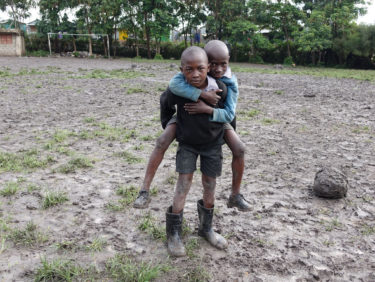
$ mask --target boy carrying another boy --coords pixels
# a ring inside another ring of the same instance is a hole
[[[210,122],[211,121],[224,123],[224,138],[233,155],[232,166],[232,190],[228,202],[228,207],[236,207],[242,211],[246,211],[251,210],[251,207],[240,192],[240,187],[244,170],[244,159],[245,147],[235,131],[235,111],[238,94],[238,87],[236,78],[233,76],[229,67],[229,52],[227,47],[224,42],[217,40],[213,40],[206,43],[205,50],[208,56],[210,64],[210,75],[216,79],[219,79],[228,86],[228,95],[222,107],[214,109],[201,101],[199,98],[203,99],[207,102],[214,105],[219,101],[220,96],[216,94],[222,90],[216,90],[204,91],[193,86],[187,83],[182,73],[177,74],[171,81],[169,87],[173,94],[192,100],[184,106],[190,115],[202,113],[211,114]],[[156,171],[162,160],[165,152],[171,143],[176,137],[176,120],[174,117],[171,121],[167,120],[162,121],[165,130],[158,140],[149,160],[141,190],[134,204],[134,208],[146,208],[151,200],[148,193],[151,183]]]
[[[176,170],[179,174],[172,205],[168,209],[166,213],[166,229],[168,241],[168,253],[173,256],[185,256],[185,249],[180,237],[182,230],[183,211],[186,198],[191,186],[196,165],[197,157],[200,156],[200,169],[202,173],[203,199],[199,200],[197,204],[199,219],[199,224],[198,235],[204,237],[214,246],[220,249],[227,248],[227,243],[226,239],[212,230],[212,223],[215,197],[216,177],[221,175],[222,161],[222,148],[224,131],[223,123],[214,122],[210,121],[211,115],[207,113],[191,114],[185,109],[185,105],[191,101],[173,94],[169,88],[162,95],[160,99],[161,107],[161,121],[170,121],[175,111],[175,105],[177,105],[177,120],[176,137],[179,144],[176,159]],[[199,47],[188,47],[182,54],[181,59],[181,71],[184,77],[189,84],[201,90],[208,89],[222,88],[221,97],[218,103],[223,104],[227,93],[225,84],[219,81],[207,76],[209,70],[208,59],[204,50]],[[206,104],[202,99],[197,103],[204,103],[203,108]]]

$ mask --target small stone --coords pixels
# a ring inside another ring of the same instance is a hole
[[[316,196],[333,199],[337,199],[345,197],[347,193],[348,187],[348,181],[346,176],[342,172],[335,168],[331,168],[325,167],[327,168],[320,169],[316,174],[313,187],[313,190]]]
[[[28,210],[35,210],[38,208],[34,206],[35,205],[27,204],[26,207]]]

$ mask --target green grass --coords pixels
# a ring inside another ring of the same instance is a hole
[[[366,224],[364,225],[363,226],[361,230],[361,234],[367,236],[375,234],[375,225],[371,226]]]
[[[101,137],[105,139],[106,140],[112,141],[116,141],[118,140],[124,143],[128,142],[130,138],[134,138],[138,135],[137,134],[136,130],[132,129],[121,128],[117,127],[113,127],[103,122],[99,123],[94,123],[93,125],[99,128],[93,131],[93,135],[96,137]]]
[[[125,255],[121,255],[117,254],[114,258],[109,259],[106,264],[106,269],[109,274],[110,278],[114,279],[114,281],[132,281],[143,282],[150,281],[157,278],[162,272],[167,272],[170,270],[170,266],[160,264],[152,265],[151,263],[139,262],[132,261],[130,258]]]
[[[127,89],[127,94],[140,93],[145,92],[145,90],[139,87],[130,87],[128,88]]]
[[[261,121],[262,124],[265,125],[270,125],[279,123],[280,121],[275,119],[267,118],[263,118]]]
[[[259,115],[260,114],[260,110],[256,109],[253,109],[249,110],[242,110],[238,111],[238,115],[245,118],[246,119],[250,119],[255,117]]]
[[[167,184],[171,185],[175,185],[177,180],[177,176],[176,174],[172,174],[170,175],[165,179],[164,183]]]
[[[187,256],[191,259],[197,257],[197,255],[196,253],[198,249],[200,246],[198,239],[199,238],[193,238],[189,239],[185,246]]]
[[[120,203],[126,206],[127,206],[134,202],[138,194],[138,188],[133,185],[129,185],[131,186],[121,186],[117,188],[116,193],[118,195],[122,197],[122,199],[118,202]]]
[[[115,79],[129,79],[141,77],[151,76],[155,76],[156,75],[137,71],[130,71],[122,69],[108,70],[98,69],[87,72],[86,74],[77,76],[72,76],[72,78],[79,79],[104,79],[108,78]]]
[[[42,207],[44,209],[50,208],[50,207],[54,206],[59,205],[69,200],[65,192],[57,191],[48,191],[43,198]]]
[[[86,246],[86,249],[89,251],[94,252],[98,252],[102,251],[104,247],[107,243],[103,238],[98,238],[100,237],[93,239],[91,243]]]
[[[29,222],[24,229],[11,229],[6,237],[8,239],[12,241],[15,245],[32,246],[46,242],[48,240],[46,235],[38,231],[37,224],[36,226],[33,222]]]
[[[115,155],[122,158],[129,164],[131,164],[140,163],[144,161],[144,159],[138,157],[131,153],[127,151],[122,151],[124,152],[116,153]]]
[[[84,270],[79,266],[77,266],[75,262],[70,260],[65,260],[57,259],[49,262],[45,257],[41,260],[42,266],[35,271],[35,275],[34,280],[35,282],[54,281],[66,281],[68,282],[75,281],[75,278],[81,275]]]
[[[52,157],[47,157],[43,159],[39,156],[39,152],[35,149],[32,149],[27,151],[16,153],[0,152],[0,172],[8,172],[10,171],[17,172],[25,170],[34,170],[40,168],[45,168],[46,166],[54,161]]]
[[[160,226],[156,224],[156,220],[152,217],[150,213],[147,213],[142,219],[138,226],[138,229],[145,232],[150,235],[153,239],[160,240],[164,242],[166,242],[166,236],[165,227]]]
[[[202,282],[211,281],[211,277],[207,270],[202,267],[204,266],[199,265],[189,270],[184,275],[184,281],[195,282]]]
[[[66,174],[75,172],[78,169],[92,168],[93,167],[93,163],[94,161],[89,159],[86,157],[77,157],[67,161],[69,162],[61,166],[57,169],[58,172]]]
[[[234,64],[230,66],[233,72],[259,73],[268,74],[280,74],[301,75],[305,75],[322,77],[343,78],[362,80],[369,81],[375,81],[375,70],[360,70],[346,69],[324,68],[319,68],[299,67],[291,69],[287,68],[281,69],[275,69],[271,67],[267,68],[267,67],[258,68],[254,67],[249,67],[241,66]]]
[[[7,182],[5,185],[4,189],[0,190],[0,194],[1,196],[5,196],[7,197],[15,195],[21,188],[19,182]]]

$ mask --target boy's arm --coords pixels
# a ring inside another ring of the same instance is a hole
[[[170,80],[169,86],[170,90],[176,95],[180,97],[184,98],[197,102],[199,98],[203,99],[207,102],[215,106],[220,99],[220,96],[215,93],[217,92],[221,92],[221,90],[215,91],[209,91],[205,92],[187,83],[182,73],[181,72],[177,74]]]
[[[238,92],[238,85],[236,77],[233,74],[232,78],[229,78],[225,77],[221,78],[221,81],[225,83],[228,89],[227,96],[224,103],[224,109],[218,108],[213,109],[213,114],[210,120],[215,122],[228,123],[232,122],[235,116],[237,102],[239,90]]]
[[[196,114],[205,113],[211,115],[210,121],[218,122],[223,123],[228,123],[232,122],[235,116],[235,113],[238,95],[238,86],[236,77],[233,75],[231,79],[227,78],[220,79],[226,84],[227,88],[227,95],[224,104],[224,108],[212,108],[207,105],[203,103],[200,104],[196,103],[186,103],[184,106],[185,110],[190,114]]]

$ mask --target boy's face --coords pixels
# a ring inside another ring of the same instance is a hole
[[[209,66],[207,62],[207,58],[205,58],[202,56],[198,54],[197,56],[193,56],[185,61],[181,67],[180,68],[180,69],[188,83],[193,86],[197,88],[203,88],[206,86],[206,82],[207,74],[209,70]]]
[[[218,79],[222,77],[225,73],[227,70],[227,69],[229,62],[229,56],[225,54],[220,54],[220,52],[216,53],[218,54],[210,54],[209,58],[210,62],[210,71],[209,73],[213,78]]]

